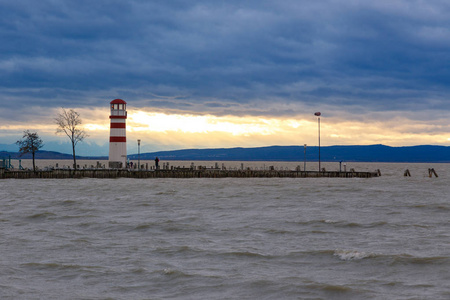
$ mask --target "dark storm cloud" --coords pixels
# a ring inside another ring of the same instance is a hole
[[[162,107],[189,109],[189,103],[206,110],[228,108],[234,104],[258,105],[254,110],[264,112],[265,105],[274,100],[279,102],[338,106],[345,110],[362,109],[369,111],[398,110],[449,109],[450,57],[449,3],[441,1],[294,1],[134,1],[0,1],[0,89],[4,103],[12,108],[33,103],[52,106],[71,106],[76,98],[78,105],[104,105],[104,101],[118,97],[132,101],[137,106],[155,105]]]

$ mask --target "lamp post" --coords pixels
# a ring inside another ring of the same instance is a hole
[[[306,172],[306,152],[307,144],[304,144],[304,172]]]
[[[138,144],[138,170],[140,170],[140,144],[141,140],[139,139],[137,140]]]
[[[321,164],[320,147],[320,118],[321,114],[320,112],[316,112],[314,115],[318,117],[318,141],[319,157],[319,173],[321,170]]]

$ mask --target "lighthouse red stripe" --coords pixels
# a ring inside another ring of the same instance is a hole
[[[111,128],[126,128],[126,123],[111,123],[110,129]]]
[[[114,142],[126,142],[126,137],[110,137],[110,141],[111,143]]]

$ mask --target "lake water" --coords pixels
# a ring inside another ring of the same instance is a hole
[[[0,299],[450,299],[450,164],[377,164],[347,163],[347,167],[361,171],[381,169],[382,177],[367,179],[349,178],[147,179],[62,179],[0,180]],[[280,168],[294,168],[303,163],[244,162],[245,166],[258,167],[274,165]],[[428,178],[428,168],[434,168],[440,177]],[[327,170],[339,169],[338,163],[324,163]],[[240,167],[241,162],[225,162],[230,167]],[[412,177],[402,176],[406,169],[410,170]],[[213,161],[195,164],[214,165]],[[311,169],[318,164],[309,163]]]

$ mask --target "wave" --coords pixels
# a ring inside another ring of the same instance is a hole
[[[290,234],[294,232],[291,231],[279,229],[267,229],[263,232],[271,234]]]
[[[326,292],[338,293],[342,293],[353,292],[353,289],[347,286],[339,285],[326,284],[314,283],[316,284],[311,284],[307,285],[307,287],[315,290],[322,290]]]
[[[135,268],[131,270],[131,273],[136,274],[143,274],[148,272],[148,270],[144,268],[140,267],[136,268]]]
[[[32,262],[28,263],[24,263],[20,265],[23,267],[35,269],[42,270],[54,269],[52,270],[67,270],[72,269],[76,270],[97,269],[102,268],[100,267],[94,266],[90,266],[74,264],[51,263],[41,263]]]
[[[152,223],[149,223],[147,224],[142,224],[138,225],[131,230],[129,231],[145,231],[151,228],[156,224]]]
[[[71,200],[65,200],[61,202],[60,201],[60,205],[67,206],[69,206],[77,204],[77,201]]]
[[[69,240],[73,243],[78,244],[92,244],[92,241],[88,238],[78,238],[76,239]]]
[[[176,246],[172,247],[158,247],[154,250],[156,253],[172,255],[183,253],[181,254],[192,254],[203,253],[204,251],[200,249],[196,249],[188,246]]]
[[[320,259],[322,261],[325,259],[336,259],[343,261],[357,261],[367,259],[376,259],[384,256],[382,255],[368,251],[355,250],[345,249],[321,249],[323,250],[301,251],[297,251],[291,252],[284,256],[288,259],[297,260],[301,259],[305,259],[313,261],[316,259]]]
[[[423,257],[419,257],[407,254],[401,254],[397,255],[389,256],[387,257],[390,258],[390,265],[403,264],[417,264],[424,265],[429,264],[433,265],[437,264],[442,265],[450,265],[450,257],[446,256]]]
[[[363,223],[351,222],[345,221],[341,221],[326,219],[320,219],[318,220],[301,221],[295,222],[295,223],[299,225],[307,225],[322,224],[333,225],[333,227],[353,227],[370,228],[388,225],[388,222],[382,221],[374,222],[365,224]]]
[[[344,261],[360,260],[365,259],[377,259],[381,263],[385,263],[389,265],[404,264],[404,265],[411,264],[430,264],[432,265],[437,264],[441,265],[446,264],[450,265],[450,257],[446,256],[423,257],[419,257],[408,254],[380,254],[361,251],[353,250],[335,250],[333,255]]]
[[[156,196],[167,195],[171,196],[176,194],[179,192],[176,190],[166,190],[168,191],[163,191],[155,193]]]
[[[35,219],[33,220],[42,219],[47,219],[47,218],[56,216],[56,214],[49,212],[41,212],[43,213],[39,213],[31,215],[26,218],[31,219]]]
[[[179,246],[177,247],[163,248],[159,247],[154,250],[158,253],[169,255],[176,255],[180,254],[187,255],[192,255],[196,256],[200,255],[204,257],[209,256],[214,256],[212,257],[220,256],[225,257],[248,258],[258,258],[271,259],[277,256],[263,254],[255,252],[249,251],[230,251],[210,250],[194,248],[187,246]]]
[[[354,250],[335,250],[335,251],[333,255],[338,257],[341,260],[346,261],[355,260],[359,260],[371,257],[375,257],[376,255],[372,253],[362,252],[361,252]]]
[[[258,253],[247,251],[234,251],[232,252],[227,252],[223,254],[227,255],[240,257],[259,258],[271,258],[274,256],[260,254]]]
[[[174,278],[187,277],[192,277],[192,275],[182,272],[182,271],[170,268],[166,268],[160,271],[163,275],[166,275]]]
[[[417,204],[409,206],[411,208],[426,209],[433,210],[439,212],[447,212],[450,210],[450,206],[443,204],[432,204],[427,203],[423,204]]]
[[[187,223],[178,223],[171,221],[167,221],[165,222],[147,222],[139,224],[133,225],[129,225],[123,226],[127,232],[145,232],[151,230],[155,230],[155,229],[164,231],[169,232],[174,232],[193,231],[197,231],[202,228],[199,226]]]

